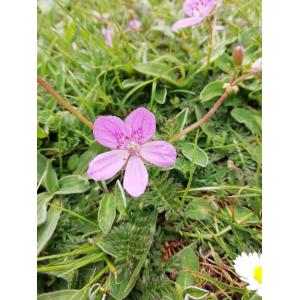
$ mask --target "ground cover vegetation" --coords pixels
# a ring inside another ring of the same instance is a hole
[[[261,206],[261,82],[259,59],[261,55],[261,4],[259,0],[240,1],[236,0],[218,1],[214,9],[201,24],[176,30],[171,26],[186,16],[183,10],[184,1],[159,0],[137,1],[128,0],[48,1],[38,1],[38,48],[37,145],[38,151],[37,242],[38,300],[54,299],[144,299],[259,299],[255,292],[249,290],[236,272],[233,262],[240,253],[261,252],[262,223]],[[176,164],[160,168],[152,164],[146,164],[149,175],[148,183],[144,193],[137,197],[130,195],[123,186],[124,170],[106,181],[94,181],[87,174],[89,164],[96,156],[109,150],[95,140],[92,127],[97,117],[111,115],[123,119],[140,106],[154,113],[156,120],[156,132],[153,140],[167,141],[176,148]],[[206,119],[207,113],[217,103],[216,110]]]

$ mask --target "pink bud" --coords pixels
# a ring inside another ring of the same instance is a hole
[[[251,71],[254,73],[260,73],[262,70],[262,58],[257,59],[254,63],[253,63],[251,67]]]
[[[243,62],[244,56],[244,49],[242,45],[238,45],[234,47],[232,55],[233,59],[233,61],[234,61],[236,65],[241,66]]]

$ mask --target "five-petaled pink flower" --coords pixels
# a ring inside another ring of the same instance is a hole
[[[144,163],[150,163],[159,167],[167,167],[175,164],[176,160],[176,150],[172,145],[164,141],[148,141],[154,136],[156,129],[156,122],[154,114],[144,108],[138,108],[130,113],[124,121],[117,117],[113,116],[101,116],[96,119],[93,128],[93,132],[96,140],[101,144],[112,149],[111,151],[101,154],[96,157],[91,161],[87,172],[88,176],[97,181],[103,181],[111,178],[126,165],[123,185],[127,192],[134,197],[137,197],[144,193],[148,180],[148,173]]]
[[[112,39],[114,35],[114,29],[112,27],[105,28],[104,27],[101,31],[104,36],[106,44],[111,47],[113,46],[113,42]]]
[[[181,19],[175,23],[172,27],[173,30],[175,30],[191,26],[202,23],[205,19],[212,11],[214,7],[215,3],[215,0],[186,0],[183,6],[183,9],[185,13],[185,14],[190,17]]]

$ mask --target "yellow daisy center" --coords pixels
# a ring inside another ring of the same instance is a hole
[[[254,269],[253,275],[254,279],[256,279],[261,285],[262,283],[262,266],[256,266]]]

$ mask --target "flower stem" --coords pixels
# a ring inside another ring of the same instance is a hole
[[[258,73],[250,72],[243,75],[237,79],[231,82],[230,83],[229,88],[226,89],[224,93],[217,101],[209,111],[201,118],[193,124],[190,126],[177,133],[172,137],[169,140],[170,144],[171,143],[177,140],[191,131],[197,128],[212,117],[215,113],[216,111],[227,97],[229,96],[231,88],[233,87],[244,80],[245,80]]]
[[[86,118],[76,109],[61,97],[56,90],[52,87],[44,80],[40,78],[37,79],[38,84],[39,84],[53,96],[63,107],[73,114],[83,123],[88,127],[91,129],[93,129],[93,123]]]
[[[211,58],[212,49],[213,37],[213,21],[211,20],[209,20],[207,21],[209,29],[208,46],[208,51],[207,58],[206,69],[208,70]]]

